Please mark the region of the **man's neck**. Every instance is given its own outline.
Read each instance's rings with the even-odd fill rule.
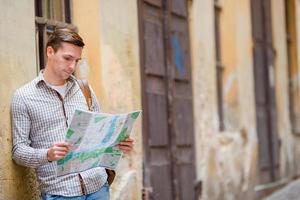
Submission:
[[[44,72],[43,71],[43,76],[46,82],[54,86],[58,86],[63,85],[67,82],[65,81],[67,80],[61,79],[55,76],[55,74],[49,69],[50,68],[46,66]]]

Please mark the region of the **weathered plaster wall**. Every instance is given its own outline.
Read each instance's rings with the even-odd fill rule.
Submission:
[[[240,110],[239,121],[236,131],[231,131],[219,132],[218,127],[217,105],[216,82],[215,57],[214,18],[214,7],[213,0],[194,0],[190,2],[190,21],[193,75],[194,108],[195,118],[196,162],[198,179],[203,181],[202,199],[253,199],[256,173],[257,147],[254,99],[253,79],[252,46],[250,0],[235,1],[235,6],[231,5],[230,7],[227,14],[228,18],[222,18],[222,20],[234,20],[234,22],[227,21],[232,25],[231,30],[236,37],[224,36],[232,40],[231,45],[227,44],[225,48],[228,53],[224,55],[226,62],[232,64],[236,69],[236,79],[238,83],[237,93],[236,93]],[[226,5],[226,1],[220,1],[221,6],[229,9]],[[224,32],[224,34],[230,34],[231,32]]]
[[[293,161],[294,161],[295,174],[298,175],[300,175],[300,161],[299,157],[300,153],[300,136],[298,135],[294,135],[294,141],[295,143],[293,151],[294,151]],[[299,0],[295,0],[296,14],[296,19],[297,19],[296,23],[297,37],[297,49],[298,57],[297,55],[298,61],[298,69],[299,71],[300,61],[300,19],[300,2]],[[298,81],[300,77],[300,76],[298,73]]]
[[[79,33],[83,38],[86,45],[83,52],[82,59],[77,69],[77,75],[85,79],[89,79],[91,85],[92,85],[95,92],[100,101],[101,107],[103,103],[103,94],[101,93],[103,86],[101,80],[102,72],[100,66],[101,66],[100,45],[100,18],[99,7],[100,1],[96,0],[92,0],[87,2],[78,0],[73,0],[73,9],[72,17],[73,23],[79,28]]]
[[[290,178],[296,175],[300,175],[300,163],[299,159],[300,153],[300,136],[293,133],[291,126],[291,122],[289,112],[289,88],[288,65],[286,35],[286,30],[285,1],[283,0],[272,0],[272,14],[273,44],[276,52],[275,63],[274,63],[276,71],[275,70],[276,90],[277,112],[278,133],[280,138],[281,143],[280,156],[280,172],[281,178]],[[296,7],[296,13],[298,13],[297,20],[300,16],[299,14],[300,4],[298,0],[295,1]],[[297,29],[298,29],[297,38],[299,38],[300,34],[299,24],[299,20],[298,19]],[[298,41],[298,47],[300,46],[299,39]]]
[[[215,86],[216,88],[215,71],[214,31],[213,16],[213,1],[203,0],[194,0],[189,2],[190,30],[190,40],[191,48],[192,68],[193,90],[194,112],[195,139],[196,159],[196,165],[197,177],[203,180],[205,163],[203,158],[206,153],[206,146],[201,144],[206,142],[216,131],[216,127],[218,127],[217,114],[217,104]]]
[[[294,144],[292,151],[293,151],[293,155],[292,160],[293,158],[294,175],[300,175],[300,162],[299,158],[300,154],[300,136],[298,135],[293,135]],[[296,10],[296,17],[297,21],[296,21],[297,39],[297,50],[298,57],[297,55],[298,61],[298,73],[300,70],[300,19],[300,2],[299,0],[295,0]],[[298,82],[299,84],[300,77],[299,73],[298,76]]]
[[[80,74],[88,74],[89,79],[97,95],[102,106],[103,111],[113,113],[126,112],[134,109],[141,109],[140,74],[139,64],[138,23],[137,1],[133,0],[121,1],[117,0],[103,1],[85,1],[75,0],[73,3],[73,14],[74,24],[78,26],[80,34],[83,36],[87,44],[84,56],[87,60],[90,67],[89,73],[83,72],[84,68]],[[142,141],[141,118],[133,129],[133,137],[135,140],[135,150],[129,155],[122,159],[117,170],[118,175],[112,187],[112,199],[126,199],[130,200],[141,199],[142,179]]]
[[[272,19],[273,41],[273,45],[275,49],[276,53],[274,65],[275,65],[275,80],[277,112],[277,116],[278,134],[281,142],[280,157],[280,168],[281,176],[291,176],[294,174],[293,155],[293,149],[296,141],[291,133],[291,127],[289,113],[289,100],[288,77],[288,68],[287,51],[286,34],[285,9],[283,0],[276,1],[272,1]]]
[[[16,89],[37,75],[36,64],[35,35],[34,14],[34,0],[21,1],[0,0],[0,6],[1,10],[0,15],[0,78],[1,81],[0,86],[0,142],[1,153],[0,166],[0,199],[7,200],[14,200],[33,199],[37,196],[35,181],[34,177],[31,171],[22,167],[16,165],[12,162],[11,155],[12,142],[11,135],[10,106],[11,96]]]
[[[299,40],[300,36],[300,20],[297,20],[296,22],[297,38],[297,46],[300,47],[300,38]],[[296,19],[300,19],[300,2],[299,0],[295,0],[296,14]],[[300,66],[300,52],[299,50],[297,51],[298,55],[297,54],[298,61],[298,66]]]
[[[223,65],[222,76],[222,85],[224,104],[224,125],[226,130],[233,131],[239,129],[239,124],[240,108],[238,98],[238,82],[236,56],[238,47],[236,37],[237,37],[236,16],[232,11],[236,11],[238,5],[236,0],[230,0],[232,1],[226,1],[225,5],[223,0],[221,1],[220,22],[220,44],[221,64]]]

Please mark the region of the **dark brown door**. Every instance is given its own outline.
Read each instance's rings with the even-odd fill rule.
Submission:
[[[276,113],[275,90],[275,72],[273,60],[274,60],[274,50],[272,44],[271,14],[271,13],[270,0],[251,0],[252,8],[252,26],[254,46],[254,67],[255,87],[256,117],[259,147],[259,161],[260,183],[266,183],[274,181],[278,178],[279,160],[279,142],[277,134]]]
[[[141,66],[143,90],[143,120],[144,162],[144,175],[145,199],[166,200],[183,199],[194,199],[194,181],[196,178],[195,174],[193,136],[193,117],[192,98],[189,41],[187,1],[183,0],[140,0],[139,4],[140,20]]]

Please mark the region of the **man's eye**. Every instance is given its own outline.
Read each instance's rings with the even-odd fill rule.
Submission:
[[[72,59],[68,57],[64,57],[65,60],[70,61]]]

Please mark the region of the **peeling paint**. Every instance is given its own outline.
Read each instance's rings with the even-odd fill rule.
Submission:
[[[175,63],[176,68],[180,75],[183,76],[187,73],[186,72],[184,61],[184,53],[180,44],[180,41],[178,36],[176,33],[172,35],[172,42],[173,52],[173,56]]]

